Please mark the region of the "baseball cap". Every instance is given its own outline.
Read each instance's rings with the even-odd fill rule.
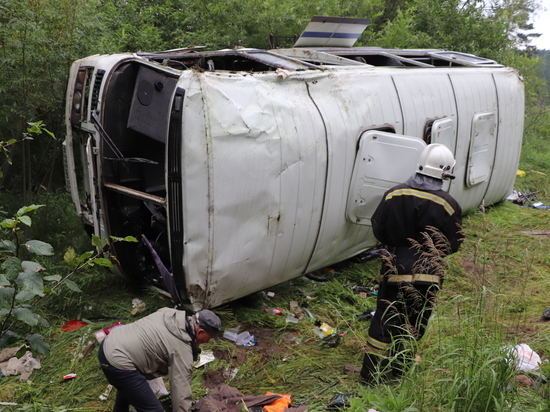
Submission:
[[[219,336],[221,328],[221,321],[217,315],[209,310],[205,309],[195,313],[195,318],[198,326],[203,329],[212,336],[215,341],[220,341]]]

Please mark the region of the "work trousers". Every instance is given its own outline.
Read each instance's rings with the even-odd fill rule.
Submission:
[[[109,383],[118,390],[116,396],[113,412],[128,412],[130,404],[135,408],[137,412],[163,412],[164,408],[153,392],[147,381],[146,377],[137,370],[123,370],[113,367],[106,359],[103,349],[103,345],[100,345],[98,355],[99,362],[104,373]]]
[[[405,275],[414,271],[416,260],[412,253],[406,252],[392,261],[383,262],[377,299],[377,307],[369,328],[366,351],[361,371],[361,376],[366,383],[371,382],[374,376],[381,371],[391,371],[395,374],[401,374],[404,367],[414,360],[414,354],[410,349],[410,345],[402,345],[408,340],[419,340],[424,335],[430,317],[432,313],[435,297],[440,285],[440,280],[438,276],[426,274],[416,275]],[[390,358],[394,361],[391,365]]]

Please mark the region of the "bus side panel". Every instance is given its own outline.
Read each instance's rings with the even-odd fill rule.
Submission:
[[[489,184],[489,178],[472,186],[467,183],[469,174],[475,165],[471,162],[470,154],[475,128],[473,124],[476,115],[487,113],[493,113],[492,120],[494,124],[491,130],[496,131],[496,120],[498,116],[498,109],[496,89],[492,77],[492,72],[481,69],[474,70],[454,71],[450,76],[456,98],[458,111],[457,134],[457,145],[455,153],[456,165],[453,172],[456,178],[451,184],[449,192],[459,201],[464,213],[474,210],[482,203]],[[495,150],[495,134],[487,137],[489,153]],[[488,167],[492,168],[493,156],[490,156]]]
[[[328,163],[326,192],[321,229],[314,253],[308,266],[307,273],[353,256],[369,247],[375,246],[377,242],[369,226],[353,224],[346,219],[346,209],[359,138],[364,130],[389,127],[401,134],[403,126],[401,109],[394,85],[389,75],[376,73],[368,70],[346,71],[334,73],[314,83],[310,82],[310,93],[314,102],[321,112],[327,129]]]
[[[485,196],[485,204],[493,204],[505,199],[511,192],[515,181],[517,168],[519,161],[521,149],[524,118],[524,85],[516,72],[510,69],[508,72],[496,72],[493,76],[497,89],[499,110],[498,123],[498,138],[495,153],[495,158],[490,186]]]
[[[311,254],[318,231],[325,184],[325,133],[322,119],[308,97],[304,82],[287,79],[282,86],[274,73],[250,76],[212,75],[206,73],[200,75],[200,89],[188,89],[186,111],[194,102],[194,109],[184,115],[184,149],[183,158],[186,211],[185,250],[185,261],[189,294],[193,302],[206,301],[208,306],[215,306],[293,278],[302,273]],[[190,118],[198,114],[201,98],[204,105],[205,127],[191,126]]]
[[[404,75],[393,75],[392,78],[396,86],[400,102],[403,108],[404,126],[403,135],[416,136],[422,139],[425,137],[427,128],[429,123],[437,119],[448,118],[453,120],[456,125],[457,119],[457,111],[455,98],[453,89],[447,72],[439,72],[431,73],[428,77],[425,71],[417,72]],[[453,144],[448,148],[454,153],[456,142],[452,142]]]

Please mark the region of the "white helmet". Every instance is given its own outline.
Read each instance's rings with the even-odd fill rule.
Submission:
[[[452,153],[444,144],[433,143],[426,146],[421,155],[420,158],[417,169],[417,173],[433,177],[439,179],[445,179],[447,178],[454,179],[454,176],[450,174],[456,162]]]

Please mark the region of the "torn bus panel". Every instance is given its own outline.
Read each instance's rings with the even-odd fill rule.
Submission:
[[[455,179],[445,186],[466,212],[506,199],[513,185],[521,147],[524,98],[522,81],[515,70],[481,57],[440,50],[388,50],[379,48],[330,46],[270,50],[242,49],[211,51],[195,48],[149,53],[97,55],[73,63],[67,93],[67,126],[66,153],[67,175],[74,204],[89,232],[102,237],[131,235],[144,240],[138,244],[117,243],[114,251],[120,263],[118,270],[132,282],[144,282],[166,290],[174,299],[198,308],[213,307],[354,256],[376,245],[369,218],[385,190],[411,176],[424,145],[437,142],[446,144],[456,156]]]

